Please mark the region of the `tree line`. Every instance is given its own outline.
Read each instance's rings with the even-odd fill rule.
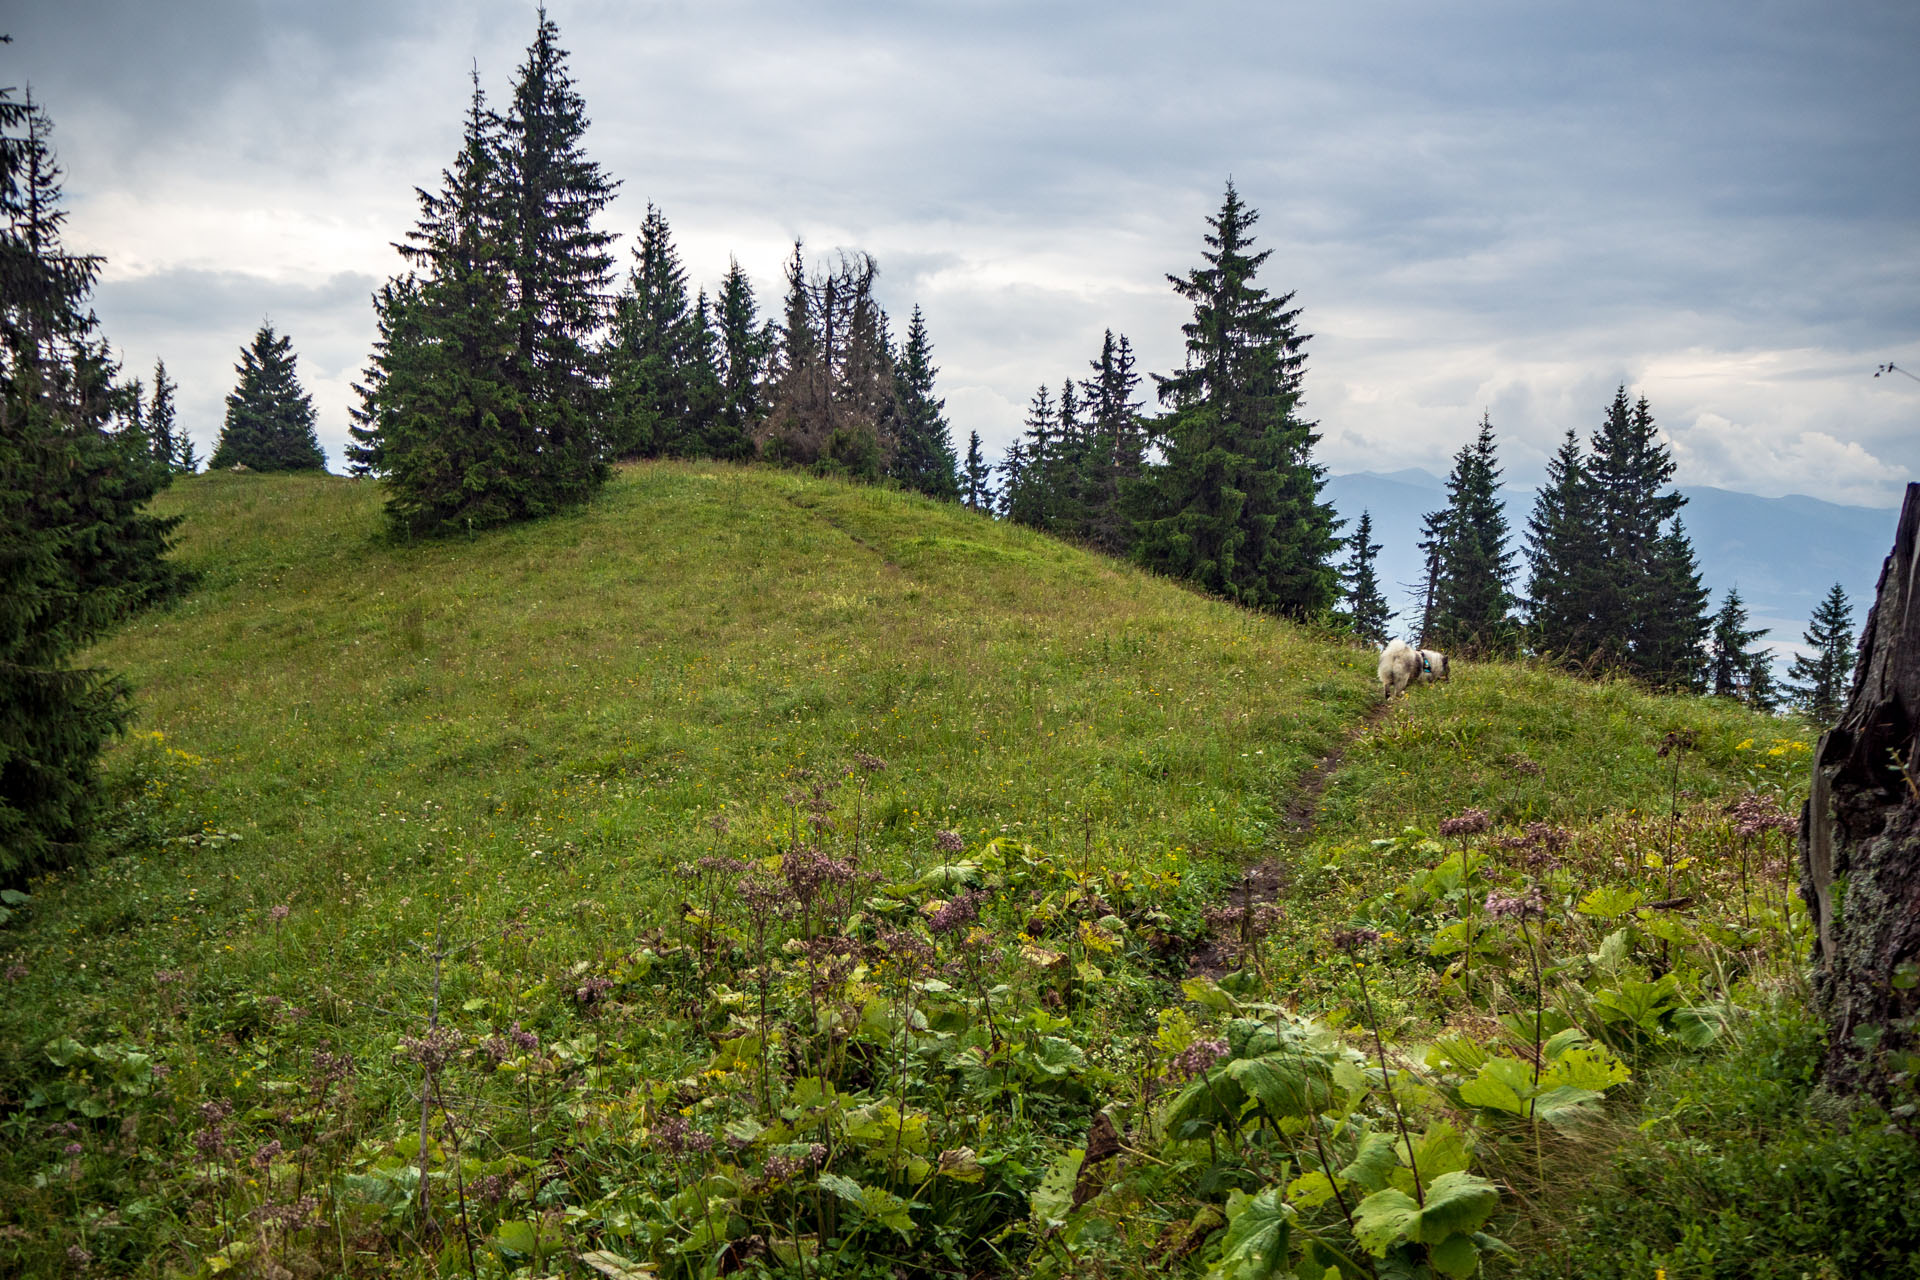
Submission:
[[[1834,584],[1802,638],[1810,652],[1794,660],[1784,689],[1775,678],[1771,654],[1759,643],[1768,629],[1752,627],[1737,586],[1729,588],[1714,613],[1680,511],[1687,499],[1670,485],[1675,465],[1644,396],[1632,401],[1621,386],[1586,444],[1570,429],[1550,461],[1517,552],[1499,495],[1501,473],[1491,420],[1484,416],[1475,437],[1456,454],[1446,483],[1447,503],[1424,518],[1420,549],[1427,555],[1416,633],[1420,644],[1473,656],[1533,655],[1586,673],[1623,673],[1660,688],[1732,698],[1771,712],[1788,700],[1818,720],[1831,721],[1845,695],[1855,656],[1851,610],[1842,586]],[[1379,548],[1368,546],[1369,516],[1363,512],[1348,566],[1348,618],[1365,638],[1384,642],[1389,614],[1372,565]]]

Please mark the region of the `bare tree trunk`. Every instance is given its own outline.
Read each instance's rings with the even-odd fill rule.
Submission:
[[[1920,1043],[1914,1015],[1920,1008],[1920,987],[1909,980],[1920,960],[1920,555],[1920,484],[1910,484],[1862,641],[1850,697],[1837,725],[1822,736],[1814,757],[1812,785],[1800,828],[1801,891],[1815,926],[1815,997],[1831,1036],[1822,1076],[1836,1090],[1883,1093],[1888,1054],[1912,1052]]]

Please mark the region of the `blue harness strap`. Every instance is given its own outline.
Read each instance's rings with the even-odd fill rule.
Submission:
[[[1421,651],[1420,658],[1422,671],[1426,674],[1431,675],[1432,671],[1430,660],[1425,652]]]

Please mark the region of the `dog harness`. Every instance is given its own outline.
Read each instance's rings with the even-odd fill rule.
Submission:
[[[1430,660],[1423,651],[1420,655],[1421,667],[1424,674],[1432,675]]]

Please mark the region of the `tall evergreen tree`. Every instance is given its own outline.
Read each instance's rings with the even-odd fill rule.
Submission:
[[[1355,530],[1349,539],[1350,557],[1342,575],[1346,582],[1347,620],[1354,635],[1370,644],[1385,645],[1389,638],[1388,627],[1392,614],[1380,588],[1375,565],[1383,545],[1371,542],[1372,530],[1370,511],[1364,509]]]
[[[1748,700],[1750,677],[1758,651],[1754,647],[1754,642],[1767,634],[1767,628],[1748,628],[1748,612],[1735,586],[1729,589],[1723,598],[1722,607],[1713,619],[1709,658],[1710,690],[1713,696]]]
[[[721,405],[710,450],[719,459],[741,459],[753,456],[753,437],[765,415],[764,379],[773,342],[772,329],[759,320],[752,285],[735,259],[722,285],[714,316],[718,333],[717,365],[722,389]]]
[[[1659,544],[1686,498],[1668,488],[1675,467],[1670,452],[1660,439],[1646,398],[1629,404],[1623,387],[1619,388],[1603,422],[1590,441],[1587,468],[1593,489],[1599,557],[1588,608],[1596,636],[1609,664],[1657,685],[1682,684],[1677,672],[1663,669],[1655,651],[1672,652],[1654,641],[1654,634],[1669,628],[1674,610],[1684,604],[1666,594],[1674,584],[1662,570]]]
[[[553,505],[540,467],[525,463],[541,446],[517,352],[518,324],[510,292],[498,119],[488,110],[476,76],[461,150],[436,193],[419,190],[420,218],[400,250],[414,270],[389,282],[374,296],[378,341],[363,379],[348,456],[354,471],[386,477],[388,518],[397,530],[420,533],[481,528],[541,513]]]
[[[179,474],[192,475],[197,473],[201,465],[202,461],[197,455],[194,443],[189,433],[182,429],[177,431],[174,467]]]
[[[1490,419],[1484,415],[1476,439],[1457,454],[1447,483],[1448,505],[1440,515],[1430,644],[1472,655],[1505,652],[1512,647],[1513,629],[1510,615],[1515,602],[1511,592],[1514,554],[1508,547],[1508,527],[1499,496],[1499,471]]]
[[[1836,582],[1815,612],[1802,639],[1810,651],[1795,658],[1789,670],[1789,690],[1795,706],[1819,724],[1830,725],[1836,721],[1847,696],[1855,663],[1856,641],[1849,601],[1841,585]]]
[[[1054,514],[1050,483],[1055,457],[1056,408],[1049,386],[1041,385],[1030,402],[1022,437],[1010,448],[1003,469],[1002,499],[1005,517],[1014,522],[1044,530],[1051,528]]]
[[[1144,473],[1147,445],[1136,393],[1139,377],[1129,339],[1106,330],[1100,355],[1090,363],[1095,377],[1083,382],[1083,398],[1088,415],[1087,442],[1081,486],[1085,507],[1085,539],[1113,555],[1129,551],[1135,536],[1127,505],[1130,492]]]
[[[1250,230],[1257,217],[1228,182],[1220,214],[1210,219],[1203,266],[1168,280],[1194,311],[1184,330],[1188,358],[1182,370],[1156,379],[1161,400],[1172,407],[1164,463],[1157,468],[1135,555],[1147,566],[1187,580],[1251,608],[1301,617],[1323,612],[1335,602],[1338,575],[1329,562],[1338,542],[1334,510],[1319,498],[1325,472],[1310,457],[1318,436],[1299,411],[1307,335],[1300,333],[1291,293],[1273,297],[1253,281],[1271,251],[1252,252]]]
[[[610,202],[618,185],[586,157],[582,141],[589,120],[567,67],[557,27],[540,8],[536,35],[516,76],[510,108],[501,123],[499,189],[516,356],[513,368],[527,432],[519,464],[529,475],[522,505],[529,516],[586,499],[608,475],[593,425],[600,364],[591,343],[603,323],[614,262],[610,249],[614,236],[594,229],[593,218]]]
[[[224,425],[209,466],[216,469],[242,466],[260,472],[325,469],[325,458],[317,438],[312,400],[299,382],[290,337],[276,335],[270,323],[264,323],[241,355],[236,386],[227,398]]]
[[[106,430],[125,392],[88,302],[103,260],[65,250],[60,170],[52,152],[50,120],[31,100],[17,101],[0,89],[0,882],[16,883],[32,872],[70,862],[84,849],[99,802],[96,763],[101,749],[128,723],[129,690],[123,681],[102,671],[74,667],[73,657],[127,610],[172,592],[183,580],[163,558],[176,519],[157,519],[143,510],[165,475],[146,452],[133,452]]]
[[[169,475],[178,469],[179,449],[177,413],[173,398],[178,386],[168,376],[163,359],[156,359],[151,402],[147,417],[147,432],[153,458]]]
[[[983,455],[978,431],[970,431],[968,448],[964,464],[964,504],[973,510],[991,513],[995,508],[995,497],[991,470]]]
[[[1646,607],[1631,642],[1637,676],[1657,686],[1697,694],[1705,685],[1707,657],[1705,646],[1711,624],[1708,612],[1710,595],[1701,578],[1695,554],[1683,522],[1678,516],[1654,542],[1644,590],[1652,604]]]
[[[1547,464],[1546,481],[1538,490],[1529,523],[1526,555],[1529,571],[1527,590],[1528,644],[1536,654],[1556,656],[1565,661],[1584,662],[1594,651],[1598,640],[1590,610],[1599,563],[1594,496],[1577,436],[1569,429],[1559,450]]]
[[[607,448],[612,457],[629,458],[704,454],[714,424],[708,419],[719,410],[716,402],[705,415],[696,411],[696,385],[715,375],[709,360],[702,364],[697,349],[705,345],[706,323],[690,303],[686,277],[663,212],[649,203],[626,287],[614,302],[610,336],[603,356],[609,382]]]
[[[1743,694],[1744,674],[1750,663],[1751,642],[1765,634],[1764,630],[1747,628],[1748,615],[1738,590],[1735,586],[1724,595],[1722,606],[1713,619],[1710,643],[1709,664],[1710,692],[1717,697],[1739,697]]]
[[[1415,547],[1422,553],[1423,577],[1418,587],[1420,615],[1417,631],[1418,644],[1424,648],[1435,642],[1435,624],[1437,615],[1438,587],[1446,536],[1446,513],[1444,509],[1427,513],[1423,516],[1420,535]]]
[[[950,426],[944,414],[944,401],[934,396],[934,379],[938,371],[931,361],[932,348],[922,309],[916,304],[910,318],[906,342],[896,368],[897,396],[901,406],[901,426],[890,475],[906,488],[948,501],[958,500],[959,484]]]

